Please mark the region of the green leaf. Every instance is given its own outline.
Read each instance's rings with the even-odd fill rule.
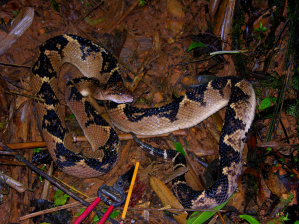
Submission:
[[[289,216],[288,212],[286,215],[282,217],[282,221],[289,221],[290,220],[288,216]]]
[[[299,224],[299,220],[295,221],[295,223],[293,224]]]
[[[16,10],[13,10],[12,12],[15,17],[19,14],[20,11]]]
[[[56,191],[54,197],[55,201],[54,199],[54,202],[56,206],[65,205],[67,201],[70,197],[69,195],[64,193],[64,192],[59,189],[59,190]]]
[[[105,20],[103,18],[93,19],[91,17],[87,17],[84,19],[86,23],[87,22],[89,25],[93,26],[97,25]]]
[[[75,217],[79,217],[85,210],[87,208],[81,208],[78,213],[75,214]]]
[[[249,215],[239,215],[240,218],[244,219],[251,224],[260,224],[260,222],[256,219],[253,217]]]
[[[299,77],[298,76],[294,76],[293,78],[293,82],[291,83],[294,85],[292,85],[294,89],[298,91],[299,89]]]
[[[113,211],[110,216],[110,217],[115,219],[116,218],[120,215],[121,212],[118,210],[117,211]]]
[[[256,28],[255,31],[258,32],[265,32],[269,29],[268,28],[263,26],[262,22],[260,22],[260,24],[259,28]]]
[[[64,119],[66,120],[75,120],[76,118],[74,114],[70,114],[69,116]]]
[[[39,147],[38,147],[34,149],[34,153],[38,153],[42,151],[43,149]]]
[[[98,223],[100,220],[100,218],[96,215],[93,220],[93,223]]]
[[[183,156],[186,156],[186,152],[183,147],[183,145],[179,142],[174,142],[174,144],[176,151],[180,152]]]
[[[56,0],[51,0],[51,5],[54,10],[58,12],[60,11],[60,7]]]
[[[120,215],[120,210],[114,210],[110,215],[109,217],[111,218],[115,218],[113,219],[118,218],[116,217]],[[104,214],[108,209],[103,209]]]
[[[189,52],[190,51],[196,48],[205,48],[208,46],[202,42],[192,42],[187,51]]]
[[[118,217],[119,216],[121,212],[118,210],[116,210],[112,212],[109,217],[114,219]],[[95,216],[93,220],[93,223],[98,223],[100,220],[101,219],[97,216]],[[107,209],[103,209],[103,213],[106,213]]]
[[[257,109],[261,110],[264,110],[272,106],[272,104],[276,102],[277,100],[277,98],[275,97],[268,97],[264,99],[263,99],[261,103],[260,104],[259,108]]]
[[[139,3],[140,6],[144,6],[147,5],[147,0],[140,0]]]
[[[187,222],[187,224],[202,224],[204,223],[212,217],[214,216],[216,212],[220,210],[228,203],[229,199],[227,201],[218,206],[214,208],[215,211],[196,212],[193,213],[190,217]]]
[[[8,122],[0,122],[0,129],[4,129],[6,127],[7,123]]]
[[[286,111],[288,114],[294,117],[299,118],[299,101],[298,98],[295,102],[290,105],[289,106]]]

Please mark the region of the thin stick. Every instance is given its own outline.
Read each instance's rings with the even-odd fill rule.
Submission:
[[[233,50],[231,51],[219,51],[211,52],[210,54],[211,56],[223,54],[239,54],[248,52],[248,50]]]
[[[31,67],[29,66],[20,65],[16,64],[11,64],[0,62],[0,65],[4,66],[17,67],[29,69],[31,69]]]
[[[14,92],[6,91],[5,92],[5,93],[9,93],[8,94],[21,96],[33,99],[44,103],[46,101],[44,99],[37,97],[27,94]]]
[[[18,143],[8,144],[6,145],[12,149],[24,149],[35,148],[46,147],[46,143],[44,142],[28,142],[24,143]],[[133,139],[131,134],[120,134],[119,136],[120,140],[131,140]],[[168,134],[165,134],[153,136],[148,136],[138,135],[138,138],[142,139],[146,138],[161,137],[165,137],[169,136],[169,132]],[[87,141],[86,137],[84,136],[76,136],[78,137],[74,137],[74,142],[83,142]],[[187,135],[186,131],[184,130],[179,130],[172,133],[173,134],[179,136],[183,136]],[[0,150],[4,150],[3,149],[0,145]]]
[[[52,208],[36,212],[25,215],[18,218],[18,221],[22,221],[28,219],[38,216],[54,212],[61,210],[78,206],[83,205],[79,202],[75,202],[64,205]],[[86,202],[91,202],[97,198],[95,197],[91,198],[86,199]]]

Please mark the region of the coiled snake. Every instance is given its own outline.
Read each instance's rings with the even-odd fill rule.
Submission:
[[[113,124],[122,131],[145,135],[156,135],[194,126],[222,108],[227,106],[224,124],[220,140],[220,167],[218,179],[212,186],[201,192],[194,190],[187,185],[183,176],[176,178],[174,182],[174,190],[184,207],[197,208],[209,208],[214,207],[228,199],[237,188],[237,180],[242,171],[242,154],[245,138],[254,117],[255,107],[255,94],[251,85],[248,81],[233,77],[218,78],[188,91],[182,96],[177,98],[171,103],[161,107],[144,109],[125,104],[132,101],[131,95],[116,93],[112,90],[122,85],[122,79],[120,75],[117,60],[107,51],[102,47],[84,38],[74,35],[61,35],[50,39],[40,46],[40,54],[32,69],[34,75],[32,81],[35,95],[43,100],[36,103],[39,125],[51,155],[58,167],[68,174],[82,178],[94,177],[109,172],[118,160],[119,139],[114,129],[104,120],[87,99],[86,96],[91,95],[98,99],[112,100],[107,103],[107,110]],[[75,115],[93,149],[89,151],[77,148],[72,142],[71,132],[66,127],[61,94],[58,89],[58,73],[64,63],[70,63],[76,66],[84,76],[80,78],[75,78],[68,81],[64,96],[66,103]],[[161,155],[165,158],[172,158],[178,166],[184,165],[184,157],[172,151],[157,150],[152,154]],[[106,80],[106,87],[102,87],[102,80]]]

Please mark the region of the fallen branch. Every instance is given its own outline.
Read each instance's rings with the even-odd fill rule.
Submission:
[[[24,143],[18,143],[8,144],[6,145],[12,149],[26,149],[33,148],[46,147],[46,143],[44,142],[28,142]],[[169,136],[169,132],[168,134],[157,135],[153,136],[149,135],[149,136],[138,135],[137,137],[141,139],[147,138],[160,137],[165,137]],[[120,140],[131,140],[133,139],[131,134],[120,134],[119,136]],[[86,137],[84,136],[76,136],[78,137],[74,137],[73,140],[75,142],[83,142],[87,141]],[[179,136],[183,136],[187,135],[186,131],[184,130],[179,130],[172,133],[173,134]],[[3,147],[0,146],[0,150],[3,150]],[[15,154],[10,152],[9,154]],[[6,152],[5,154],[7,154]]]

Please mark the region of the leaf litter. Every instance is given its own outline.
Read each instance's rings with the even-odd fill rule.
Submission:
[[[123,1],[119,0],[105,1],[42,1],[33,0],[21,1],[1,1],[1,13],[0,40],[9,32],[9,25],[22,9],[34,6],[35,16],[31,27],[8,49],[0,57],[1,68],[0,87],[0,119],[1,141],[10,143],[42,141],[35,119],[33,101],[25,95],[31,95],[30,77],[32,72],[25,66],[30,67],[36,58],[38,46],[46,40],[58,34],[73,33],[84,36],[96,42],[101,41],[119,57],[124,78],[129,83],[136,78],[136,74],[142,74],[133,94],[138,98],[136,103],[142,106],[157,106],[171,101],[172,97],[184,94],[186,85],[197,85],[197,75],[239,75],[251,81],[255,87],[258,106],[257,114],[249,136],[247,154],[243,156],[247,163],[239,183],[239,190],[213,220],[219,223],[243,223],[255,219],[262,223],[294,223],[298,214],[298,181],[299,177],[298,132],[298,119],[295,106],[292,115],[286,113],[292,105],[297,105],[298,88],[292,87],[298,78],[296,71],[298,63],[298,54],[287,49],[297,44],[293,37],[297,31],[292,25],[297,22],[293,15],[299,4],[292,1],[219,1],[181,1],[177,0],[157,1],[148,1],[142,7],[137,0]],[[126,221],[138,223],[186,223],[186,216],[176,221],[172,216],[179,212],[171,210],[167,211],[168,206],[153,191],[157,186],[163,194],[169,191],[155,178],[163,179],[173,173],[171,162],[153,157],[142,151],[131,139],[122,143],[123,152],[118,165],[108,174],[102,177],[83,180],[68,176],[55,168],[53,175],[91,197],[96,196],[97,189],[104,183],[111,185],[124,170],[137,161],[142,163],[133,197],[134,210],[130,210]],[[181,142],[188,154],[192,152],[209,164],[207,169],[194,162],[195,171],[206,180],[206,185],[216,177],[213,171],[217,165],[219,135],[225,111],[220,111],[217,116],[211,117],[194,127],[186,130],[186,136],[176,136],[176,141]],[[4,195],[0,206],[3,212],[0,216],[3,223],[18,222],[18,218],[33,211],[29,201],[39,198],[44,184],[35,173],[23,166],[12,166],[14,159],[10,156],[0,156],[1,170],[26,185],[31,190],[21,194],[11,190],[9,194]],[[146,140],[152,145],[166,148],[173,147],[169,142],[172,138],[165,137]],[[222,55],[209,58],[208,53],[221,50],[221,45],[226,50],[249,50],[236,55]],[[30,160],[33,154],[32,150],[17,150],[25,157]],[[51,186],[47,199],[53,202],[56,188]],[[74,216],[80,211],[80,206],[69,209]],[[228,11],[227,2],[241,10]],[[269,135],[269,129],[271,122],[275,127]],[[223,33],[225,44],[218,39]],[[289,77],[283,88],[283,81],[288,74]],[[19,96],[10,94],[16,92],[24,95]],[[26,223],[33,223],[32,219],[27,219]],[[267,147],[268,142],[275,146]],[[71,197],[67,203],[73,203]],[[170,183],[164,186],[172,187]]]

